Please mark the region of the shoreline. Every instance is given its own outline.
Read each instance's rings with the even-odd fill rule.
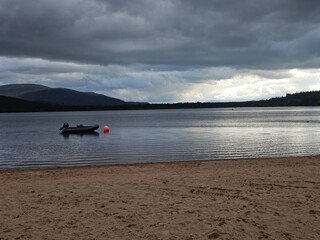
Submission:
[[[122,167],[126,167],[150,165],[176,164],[191,163],[219,162],[240,161],[263,161],[274,160],[297,159],[306,159],[319,158],[320,161],[320,155],[306,155],[304,156],[292,156],[262,157],[246,158],[248,157],[242,158],[211,159],[199,160],[177,160],[169,161],[147,162],[125,163],[98,164],[78,165],[70,166],[72,165],[61,166],[39,167],[38,168],[34,167],[28,167],[6,168],[0,169],[0,175],[2,171],[3,172],[7,172],[12,171],[12,172],[27,171],[42,171],[51,170],[53,171],[63,169],[72,169],[95,168],[104,168],[121,166]]]
[[[93,166],[63,167],[44,169],[10,169],[0,170],[1,189],[0,194],[0,239],[316,239],[320,238],[320,173],[320,156],[296,157],[184,161]]]

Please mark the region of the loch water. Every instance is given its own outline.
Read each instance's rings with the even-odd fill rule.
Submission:
[[[56,112],[24,113],[0,113],[0,169],[27,168],[37,168],[92,165],[103,165],[114,164],[195,160],[212,160],[250,158],[292,156],[311,156],[320,154],[320,107],[282,107],[280,108],[251,108],[197,109],[149,110],[117,111]],[[97,135],[60,135],[58,129],[64,122],[68,122],[71,126],[79,124],[87,125],[100,124]],[[101,128],[107,124],[111,130],[107,135],[103,133]]]

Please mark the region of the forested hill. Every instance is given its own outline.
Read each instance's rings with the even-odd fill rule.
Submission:
[[[267,100],[258,101],[259,104],[262,104],[262,106],[266,105],[267,106],[320,106],[320,91],[310,91],[308,92],[303,92],[291,94],[288,94],[284,97],[278,97]]]
[[[0,96],[0,112],[11,112],[40,111],[47,111],[55,109],[51,105],[28,101],[12,97],[4,96]]]

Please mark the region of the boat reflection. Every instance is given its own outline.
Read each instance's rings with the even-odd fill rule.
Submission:
[[[60,133],[60,135],[61,135],[66,139],[67,139],[71,136],[81,136],[79,137],[90,136],[99,137],[99,133],[97,132],[89,132],[87,133]]]

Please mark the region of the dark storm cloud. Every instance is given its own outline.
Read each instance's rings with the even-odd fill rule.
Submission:
[[[132,64],[136,63],[147,64],[210,66],[221,66],[254,68],[319,67],[320,42],[320,1],[312,0],[272,0],[222,1],[164,0],[160,1],[142,0],[131,1],[75,0],[42,0],[36,1],[14,0],[0,0],[0,56],[30,57],[97,64]]]

